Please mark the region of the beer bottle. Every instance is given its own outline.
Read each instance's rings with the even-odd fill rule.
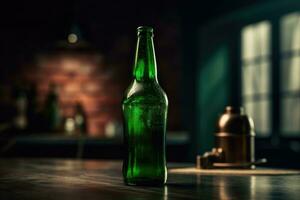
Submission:
[[[157,79],[157,74],[155,53],[153,43],[153,28],[143,26],[137,28],[137,44],[133,74],[134,79],[125,94],[122,104],[124,123],[124,141],[126,149],[126,153],[123,164],[123,175],[125,184],[130,185],[162,185],[166,182],[167,176],[165,149],[166,124],[168,103],[167,96],[160,86]]]
[[[46,98],[45,105],[43,112],[45,123],[46,132],[47,131],[51,132],[55,132],[59,131],[59,130],[61,123],[61,115],[60,111],[59,104],[58,88],[56,84],[52,83],[49,86],[49,91]]]

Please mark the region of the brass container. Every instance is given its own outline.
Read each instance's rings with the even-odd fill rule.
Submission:
[[[223,162],[225,168],[226,165],[240,165],[246,163],[250,163],[255,162],[255,138],[254,125],[253,121],[250,117],[245,114],[243,108],[227,106],[225,111],[218,120],[216,132],[214,133],[215,141],[215,149],[222,149],[222,158],[217,161],[221,167]]]

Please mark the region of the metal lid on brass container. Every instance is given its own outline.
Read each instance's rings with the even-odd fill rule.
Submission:
[[[224,112],[218,120],[216,129],[215,136],[229,136],[248,135],[255,136],[254,125],[253,120],[245,114],[244,109],[240,107],[235,107],[227,106]]]

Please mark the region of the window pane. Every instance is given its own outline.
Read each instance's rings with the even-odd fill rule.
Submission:
[[[256,73],[257,66],[253,65],[248,65],[250,66],[243,67],[242,70],[242,94],[243,96],[247,95],[251,95],[254,94],[255,90],[256,84],[255,80],[253,80],[255,76],[255,71]]]
[[[250,60],[256,57],[260,57],[269,55],[270,53],[270,29],[271,27],[269,22],[268,21],[265,21],[247,26],[242,29],[242,59],[245,60]]]
[[[256,41],[255,34],[255,26],[251,25],[250,25],[243,28],[242,33],[242,59],[249,59],[254,58],[256,54],[255,47],[255,39]]]
[[[268,61],[267,60],[260,63],[256,65],[250,65],[242,67],[242,92],[243,96],[247,95],[262,94],[268,94],[270,90],[270,65]]]
[[[282,134],[286,136],[300,136],[300,98],[294,98],[290,97],[292,98],[283,98],[282,101],[282,107],[281,111],[282,113],[281,117],[281,122]]]
[[[271,30],[271,26],[269,22],[267,21],[263,21],[265,22],[261,22],[257,25],[257,29],[258,41],[256,41],[257,43],[257,49],[259,56],[263,56],[270,55],[270,44],[271,36],[270,32]]]
[[[281,41],[282,51],[288,51],[300,49],[300,13],[299,12],[295,13],[289,14],[281,18]]]
[[[267,100],[261,100],[257,101],[248,101],[244,102],[244,105],[246,113],[253,119],[254,123],[255,129],[257,136],[269,136],[270,134],[270,112],[269,114],[270,107],[270,102]]]
[[[299,57],[295,57],[287,58],[282,60],[281,69],[281,85],[282,91],[300,91],[300,57],[298,56]]]

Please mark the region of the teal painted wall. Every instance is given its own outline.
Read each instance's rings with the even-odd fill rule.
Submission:
[[[213,146],[214,141],[213,138],[213,134],[215,131],[215,127],[217,120],[219,116],[223,111],[226,105],[228,105],[230,82],[230,71],[229,50],[227,45],[223,44],[218,47],[205,59],[201,63],[197,75],[197,104],[196,102],[198,116],[197,129],[197,152],[198,154],[211,149]]]

